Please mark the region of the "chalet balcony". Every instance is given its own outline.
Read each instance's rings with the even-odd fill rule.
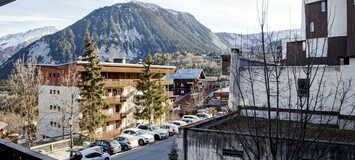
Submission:
[[[135,85],[135,81],[138,81],[134,79],[106,79],[105,82],[105,87],[121,88],[123,88],[129,86],[133,86]]]
[[[106,114],[108,115],[105,114],[106,117],[105,122],[107,122],[121,120],[121,114],[117,113],[112,113],[114,114]]]
[[[106,103],[109,104],[121,104],[122,103],[121,99],[123,98],[120,96],[114,96],[110,97],[104,96],[103,99],[105,99]]]

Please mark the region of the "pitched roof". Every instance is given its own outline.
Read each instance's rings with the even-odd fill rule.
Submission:
[[[166,79],[170,80],[177,79],[197,79],[201,78],[204,79],[205,77],[205,76],[202,69],[180,69],[178,70],[177,70],[175,74],[171,75],[167,75],[166,78]]]

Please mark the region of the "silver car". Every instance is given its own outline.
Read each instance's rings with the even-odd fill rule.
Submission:
[[[167,138],[169,136],[169,132],[167,130],[163,129],[160,128],[154,125],[142,124],[141,124],[136,127],[143,130],[144,130],[148,133],[153,135],[156,141],[157,140],[161,140]]]

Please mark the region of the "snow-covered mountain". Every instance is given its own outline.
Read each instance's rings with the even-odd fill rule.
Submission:
[[[6,61],[6,60],[12,56],[21,49],[28,46],[28,45],[46,35],[55,33],[57,31],[55,27],[49,26],[50,27],[45,27],[33,29],[28,31],[14,34],[11,34],[0,37],[0,64],[1,64]]]
[[[249,34],[242,34],[232,33],[220,32],[215,34],[230,48],[247,48],[255,46],[259,46],[261,43],[261,33]],[[284,30],[280,31],[276,31],[265,33],[267,41],[277,42],[286,39],[296,39],[300,37],[300,30]]]

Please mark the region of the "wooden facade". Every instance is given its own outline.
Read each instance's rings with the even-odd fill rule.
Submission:
[[[286,46],[282,46],[286,48],[286,58],[282,62],[283,65],[290,66],[319,65],[344,65],[348,64],[350,57],[355,57],[355,5],[353,0],[348,0],[345,2],[347,6],[346,10],[347,10],[346,14],[347,18],[337,16],[333,17],[339,19],[343,18],[346,23],[346,28],[347,30],[345,35],[342,35],[343,28],[340,32],[339,28],[336,31],[340,34],[331,34],[329,30],[333,27],[339,27],[340,24],[332,24],[329,19],[336,13],[329,13],[328,8],[336,8],[336,6],[328,6],[328,0],[322,0],[309,3],[305,4],[305,18],[304,16],[305,24],[305,40],[300,40],[292,42],[288,42]],[[307,52],[324,52],[324,55],[318,56],[307,56]],[[317,43],[321,42],[318,47],[314,48],[313,43]],[[316,48],[320,48],[320,50],[324,47],[324,51],[320,51]]]
[[[327,1],[325,0],[321,0],[323,1],[319,1],[312,3],[308,4],[307,3],[305,7],[306,21],[306,38],[309,39],[314,38],[327,37],[328,33],[328,25],[327,19],[328,21],[327,14]],[[322,3],[326,4],[325,5],[325,12],[322,12],[321,7],[322,9]],[[313,23],[313,31],[311,31],[311,23]]]
[[[347,19],[348,36],[347,47],[347,52],[349,57],[355,57],[355,4],[354,0],[347,0]]]
[[[123,105],[129,105],[129,111],[133,113],[134,104],[135,103],[131,102],[135,94],[130,90],[135,89],[136,83],[139,79],[141,75],[145,71],[143,65],[120,64],[110,63],[107,64],[103,63],[102,66],[102,76],[105,77],[104,83],[105,91],[105,96],[103,97],[106,101],[107,107],[103,109],[103,112],[106,117],[105,122],[107,126],[103,128],[103,134],[98,137],[103,138],[110,138],[118,135],[123,128],[121,126],[123,119],[127,118],[127,115],[131,113],[122,112]],[[80,88],[82,84],[79,76],[85,72],[83,64],[75,62],[77,63],[64,64],[62,65],[38,65],[38,68],[42,76],[42,80],[41,85],[52,86],[75,86]],[[167,66],[152,66],[151,69],[152,72],[159,73],[153,78],[162,80],[163,85],[172,84],[172,81],[164,80],[163,79],[166,74],[175,73],[175,67]],[[73,80],[73,73],[76,73],[77,80]],[[130,98],[131,101],[129,103],[126,101]],[[69,79],[71,83],[65,83]],[[128,91],[124,92],[126,89],[131,89]],[[114,129],[111,129],[112,125]],[[108,131],[107,128],[111,128]],[[126,94],[122,94],[125,92]]]

